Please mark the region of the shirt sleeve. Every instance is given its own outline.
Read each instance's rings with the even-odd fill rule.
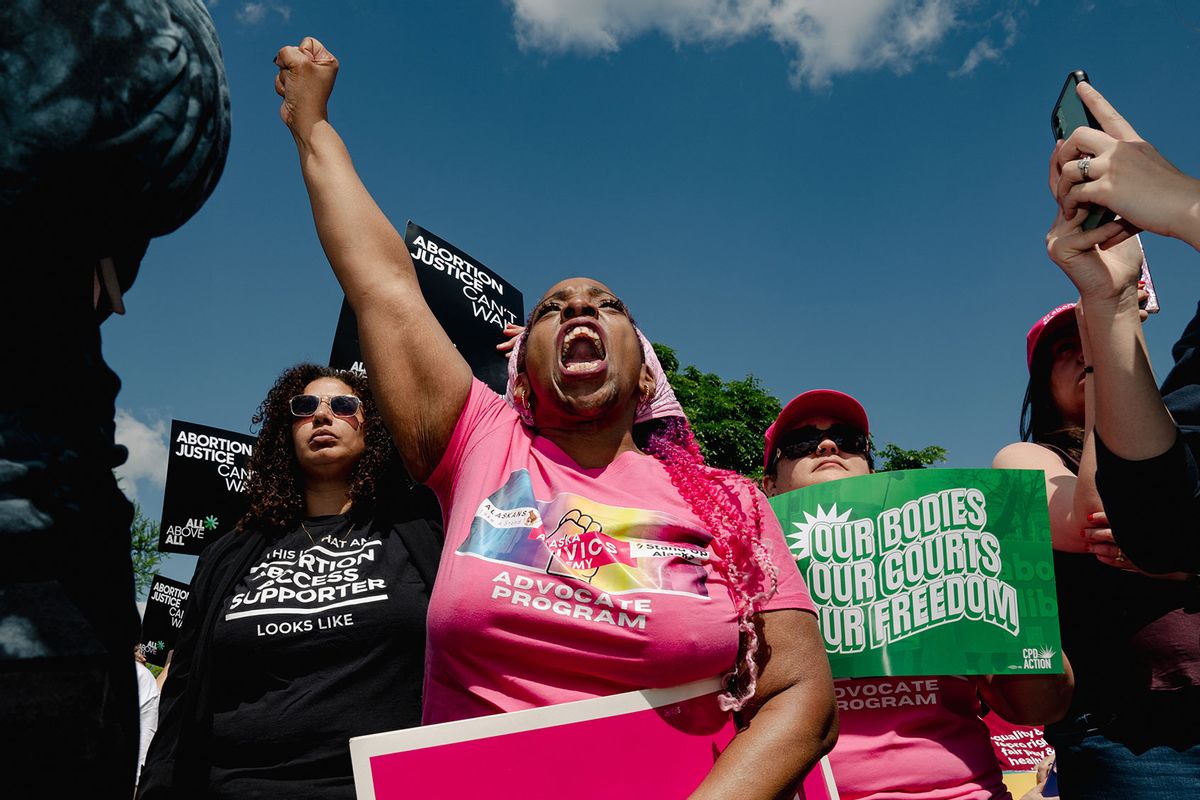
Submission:
[[[1200,474],[1195,455],[1179,435],[1169,451],[1149,459],[1132,462],[1115,455],[1104,444],[1099,432],[1095,431],[1097,462],[1096,482],[1116,542],[1135,565],[1149,572],[1200,571]]]
[[[1171,396],[1181,393],[1181,400],[1175,404],[1179,408],[1171,408],[1176,420],[1182,424],[1191,424],[1200,421],[1200,397],[1198,397],[1200,381],[1200,304],[1196,314],[1186,327],[1180,338],[1172,347],[1172,353],[1174,364],[1164,381],[1161,390],[1171,407]]]
[[[442,458],[425,483],[438,497],[443,509],[448,507],[447,502],[459,477],[461,469],[471,452],[485,439],[499,430],[521,425],[519,418],[507,402],[477,378],[473,378],[468,396]]]
[[[167,677],[158,695],[156,732],[151,739],[139,772],[137,795],[138,800],[167,800],[176,795],[175,770],[177,745],[183,728],[190,722],[186,718],[187,695],[195,652],[207,604],[212,601],[209,596],[208,587],[221,555],[236,542],[237,533],[230,533],[204,549],[198,559],[178,636],[167,665]]]
[[[139,740],[138,775],[145,762],[148,749],[151,741],[157,729],[159,709],[159,691],[154,677],[148,669],[135,662],[135,667],[138,683],[139,705]]]
[[[815,614],[816,610],[804,580],[788,547],[778,518],[762,493],[754,489],[752,502],[755,503],[762,520],[762,541],[778,573],[777,591],[763,606],[763,611],[794,609],[805,611]]]

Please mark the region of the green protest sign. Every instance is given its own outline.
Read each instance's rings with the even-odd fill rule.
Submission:
[[[1044,479],[1039,471],[930,469],[889,472],[822,483],[770,499],[814,601],[835,678],[904,675],[1056,673],[1063,671]]]

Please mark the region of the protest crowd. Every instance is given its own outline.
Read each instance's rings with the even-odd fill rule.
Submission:
[[[823,774],[844,800],[1014,800],[989,726],[1032,731],[1052,746],[1024,798],[1182,798],[1200,794],[1200,391],[1200,312],[1174,347],[1175,364],[1160,389],[1141,332],[1151,291],[1143,282],[1142,233],[1177,238],[1200,250],[1200,182],[1174,169],[1091,85],[1079,83],[1078,96],[1103,128],[1080,127],[1053,147],[1047,183],[1057,206],[1046,249],[1079,294],[1032,323],[1024,342],[1030,380],[1021,412],[1021,439],[996,453],[993,469],[1035,471],[1036,517],[1048,519],[1061,650],[1028,654],[1036,668],[935,674],[903,669],[847,674],[830,655],[835,621],[847,654],[875,621],[824,613],[826,590],[802,572],[781,507],[808,491],[845,492],[878,474],[868,411],[848,393],[817,386],[789,401],[763,435],[761,484],[707,463],[660,360],[618,294],[598,278],[566,277],[547,288],[521,326],[507,325],[491,356],[505,367],[503,393],[479,378],[426,298],[408,246],[366,190],[327,112],[339,61],[321,42],[309,37],[276,53],[280,116],[294,140],[320,243],[354,314],[366,374],[306,363],[284,369],[252,418],[260,428],[245,470],[248,507],[235,527],[202,550],[170,656],[157,684],[139,663],[130,684],[127,645],[121,650],[119,712],[94,724],[108,739],[97,753],[80,744],[79,787],[91,781],[95,795],[145,798],[351,798],[363,790],[347,742],[355,738],[717,679],[709,716],[729,735],[677,784],[693,799],[820,796],[809,777]],[[999,628],[1010,616],[997,546],[982,529],[982,492],[940,492],[940,515],[973,535],[908,549],[984,593]],[[940,586],[888,606],[886,622],[900,631],[945,601]],[[594,751],[630,743],[567,740],[561,745],[596,771],[612,767]],[[114,275],[96,270],[94,305],[120,306]],[[1083,224],[1094,206],[1116,215],[1094,228]],[[567,785],[548,795],[518,787],[512,796],[577,796]],[[82,609],[94,595],[89,584],[71,597]],[[215,182],[223,156],[211,158],[204,181]],[[625,798],[665,796],[627,784]],[[21,462],[14,451],[0,449],[0,466]],[[105,634],[109,643],[130,638],[123,628]],[[133,718],[141,705],[140,755]]]

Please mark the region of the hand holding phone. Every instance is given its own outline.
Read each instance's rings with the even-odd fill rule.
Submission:
[[[1083,102],[1076,91],[1079,83],[1091,83],[1085,70],[1075,70],[1068,75],[1051,114],[1051,126],[1055,141],[1066,140],[1077,128],[1085,127],[1100,131],[1104,130],[1091,111]],[[1160,309],[1159,298],[1154,286],[1143,251],[1141,280],[1148,294],[1147,299],[1140,304],[1148,313],[1157,313]],[[1093,205],[1081,226],[1082,230],[1091,230],[1114,220],[1117,214],[1101,206]],[[1141,249],[1140,238],[1137,246]]]
[[[1080,82],[1089,82],[1087,73],[1083,70],[1075,70],[1068,75],[1051,114],[1051,125],[1055,141],[1066,140],[1078,127],[1088,127],[1098,130],[1102,130],[1101,126],[1077,94],[1076,87]],[[1103,207],[1093,206],[1082,225],[1082,230],[1090,230],[1112,221],[1117,215]]]

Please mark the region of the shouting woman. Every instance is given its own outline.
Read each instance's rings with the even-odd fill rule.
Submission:
[[[661,371],[623,302],[601,281],[575,277],[555,283],[537,303],[513,355],[509,404],[475,379],[424,301],[405,243],[367,193],[326,113],[338,62],[318,41],[310,38],[277,54],[280,114],[294,136],[321,243],[358,319],[360,338],[387,424],[410,473],[433,488],[441,500],[448,538],[430,608],[425,720],[436,723],[726,675],[724,707],[742,711],[742,727],[693,796],[772,798],[796,782],[832,744],[836,734],[831,681],[810,599],[766,501],[744,478],[706,466]]]

